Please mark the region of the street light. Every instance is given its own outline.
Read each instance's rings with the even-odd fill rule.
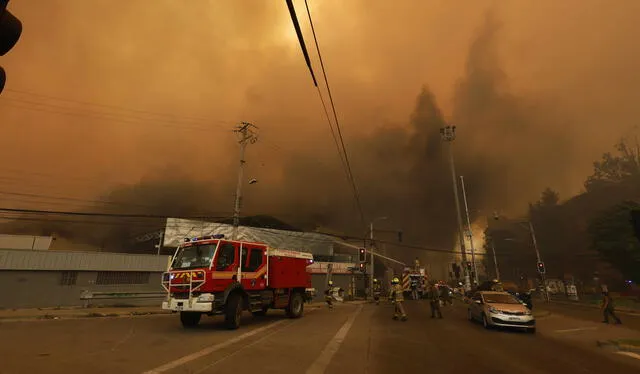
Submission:
[[[453,142],[456,137],[456,126],[446,126],[440,129],[442,140],[449,144],[449,154],[451,174],[452,174],[453,188],[457,217],[459,236],[461,250],[462,262],[466,262],[466,255],[464,233],[460,204],[459,200],[457,180],[456,176],[453,149]],[[470,276],[469,271],[466,271],[465,278],[465,287],[468,292],[471,288]]]
[[[497,280],[500,281],[500,277],[499,268],[498,264],[497,259],[495,248],[495,242],[493,237],[492,236],[488,236],[487,238],[490,242],[492,251],[495,269],[496,277]]]
[[[374,222],[382,220],[386,220],[389,218],[386,216],[381,216],[383,217],[378,217],[371,221],[370,224],[370,260],[370,267],[371,267],[369,283],[369,289],[372,295],[373,295],[373,290],[374,268],[374,253],[373,249],[374,231]]]
[[[519,223],[521,227],[530,232],[533,245],[536,253],[537,263],[538,264],[542,263],[544,265],[541,267],[537,264],[537,268],[541,278],[542,284],[544,291],[545,301],[549,302],[550,301],[546,284],[546,280],[544,264],[541,257],[537,243],[535,232],[533,225],[531,221],[524,221]],[[498,220],[499,216],[495,214],[493,219]],[[511,241],[516,241],[511,238],[507,238],[504,240]],[[521,225],[523,224],[528,225],[528,227]]]

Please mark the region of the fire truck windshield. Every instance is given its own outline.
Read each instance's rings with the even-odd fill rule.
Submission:
[[[196,268],[209,267],[214,256],[217,243],[211,243],[213,244],[194,245],[180,248],[180,249],[172,264],[172,269],[191,269]]]

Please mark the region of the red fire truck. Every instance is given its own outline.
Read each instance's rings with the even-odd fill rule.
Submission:
[[[163,274],[162,284],[168,294],[166,300],[162,304],[162,309],[180,312],[180,319],[184,327],[193,327],[198,325],[203,314],[210,315],[224,315],[226,325],[232,329],[238,329],[242,312],[247,309],[255,315],[264,315],[268,309],[284,309],[290,318],[298,318],[302,316],[305,302],[310,300],[311,284],[311,273],[306,270],[307,266],[313,263],[312,253],[271,248],[262,243],[227,240],[220,234],[189,239],[187,237],[174,254],[169,271]]]

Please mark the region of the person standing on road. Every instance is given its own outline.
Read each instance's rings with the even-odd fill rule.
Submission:
[[[330,310],[333,309],[333,283],[331,280],[328,282],[328,286],[326,290],[325,291],[325,300]]]
[[[396,320],[400,318],[403,322],[407,320],[407,316],[404,309],[403,304],[404,299],[403,296],[403,289],[398,278],[394,277],[392,280],[392,285],[390,294],[390,298],[393,303],[395,307],[394,312],[393,319]]]
[[[440,293],[435,283],[431,285],[431,286],[429,294],[430,300],[431,314],[431,318],[436,318],[436,313],[438,317],[438,318],[443,319],[440,306]]]
[[[603,294],[602,308],[604,320],[601,322],[605,323],[609,323],[609,315],[616,321],[615,324],[621,324],[621,320],[615,313],[615,307],[613,299],[610,295],[608,291],[604,291]]]
[[[413,300],[417,300],[418,298],[418,283],[416,279],[412,277],[411,280],[410,286],[411,290],[411,295]]]
[[[376,278],[373,281],[373,297],[376,305],[379,305],[381,292],[381,286]]]

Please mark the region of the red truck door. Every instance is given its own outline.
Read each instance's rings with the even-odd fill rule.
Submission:
[[[266,284],[266,246],[247,244],[243,244],[242,278],[241,283],[246,290],[257,290],[264,289]]]
[[[239,261],[238,255],[239,243],[229,242],[221,242],[218,249],[214,262],[212,275],[213,281],[217,286],[228,285],[237,273],[237,268]]]

